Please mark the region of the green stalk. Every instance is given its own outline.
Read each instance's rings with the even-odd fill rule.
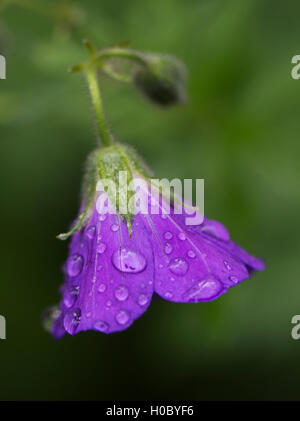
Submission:
[[[85,69],[84,73],[87,81],[90,94],[95,113],[98,133],[102,146],[108,146],[114,143],[113,139],[109,131],[106,121],[101,97],[100,89],[97,78],[97,74],[96,70],[93,66],[89,66]]]
[[[98,52],[96,58],[102,60],[108,58],[124,58],[133,61],[142,65],[147,65],[147,61],[146,60],[143,56],[143,54],[131,49],[118,48],[114,47],[115,48],[108,48]]]

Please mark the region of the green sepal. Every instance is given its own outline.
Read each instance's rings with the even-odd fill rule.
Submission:
[[[112,205],[126,222],[130,234],[131,231],[131,222],[134,215],[128,208],[129,201],[134,192],[129,191],[129,185],[133,179],[133,166],[123,146],[118,144],[113,146],[103,148],[98,150],[97,157],[97,167],[99,179],[108,179],[114,182],[114,184],[117,188],[116,195],[113,195],[109,188],[104,186],[104,188]],[[126,182],[120,185],[120,173],[126,173]],[[126,210],[126,212],[122,211]]]
[[[126,145],[122,145],[122,148],[127,155],[129,159],[129,163],[135,174],[136,173],[139,177],[143,177],[147,179],[154,176],[153,172],[149,167],[144,160],[137,152],[132,146]]]
[[[117,212],[126,222],[130,236],[131,234],[131,223],[134,213],[129,206],[129,202],[135,191],[129,190],[129,185],[133,180],[134,176],[148,180],[152,175],[151,171],[133,148],[126,145],[117,144],[97,149],[90,154],[87,161],[86,170],[82,187],[82,197],[84,206],[70,232],[60,234],[56,237],[61,240],[66,240],[76,232],[86,225],[90,216],[94,209],[97,194],[97,182],[100,180],[108,180],[113,181],[116,188],[116,194],[115,196],[108,186],[103,186],[111,205],[115,208]],[[126,173],[126,183],[120,184],[120,173]]]

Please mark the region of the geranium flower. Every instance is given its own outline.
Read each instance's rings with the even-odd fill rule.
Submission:
[[[210,301],[220,297],[232,287],[247,279],[254,270],[264,270],[264,262],[250,255],[231,240],[227,229],[219,222],[206,219],[199,225],[186,225],[186,212],[177,215],[172,205],[168,214],[163,198],[150,188],[150,184],[139,195],[140,209],[146,209],[147,213],[140,212],[132,216],[130,232],[126,219],[117,212],[115,206],[107,206],[110,196],[103,192],[100,194],[95,190],[89,213],[82,227],[73,234],[69,250],[69,256],[64,267],[65,281],[61,290],[62,298],[59,307],[53,314],[55,319],[50,330],[56,338],[67,332],[72,335],[82,331],[92,329],[105,333],[111,333],[126,329],[148,309],[154,293],[166,300],[181,303],[190,303]],[[118,154],[125,156],[128,164],[128,170],[134,177],[141,176],[133,161],[120,146],[102,149],[101,156],[107,162],[118,161]],[[150,207],[157,204],[158,214],[151,214]]]
[[[102,145],[90,155],[84,182],[82,203],[78,217],[68,233],[59,235],[60,240],[71,237],[68,258],[64,266],[64,283],[60,290],[62,296],[59,306],[48,309],[45,314],[46,326],[56,339],[67,333],[72,335],[85,330],[95,330],[108,334],[126,329],[147,310],[155,293],[164,299],[179,303],[196,303],[214,300],[250,276],[254,270],[264,270],[264,262],[250,255],[231,240],[228,231],[221,223],[204,218],[197,209],[193,210],[195,217],[201,221],[196,225],[187,225],[187,216],[191,216],[189,203],[182,204],[183,213],[177,213],[178,198],[172,196],[171,207],[159,189],[150,188],[151,174],[137,154],[129,147],[116,143],[106,126],[96,72],[99,68],[111,76],[124,79],[123,75],[114,68],[109,60],[113,58],[133,60],[138,67],[133,69],[133,82],[153,101],[165,106],[180,102],[183,97],[183,77],[177,61],[161,55],[147,55],[131,50],[115,47],[98,52],[86,42],[92,60],[74,67],[73,71],[81,71],[85,74],[95,110],[98,130]],[[126,175],[125,184],[117,184],[120,174]]]

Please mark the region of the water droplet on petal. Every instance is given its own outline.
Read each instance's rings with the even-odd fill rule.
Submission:
[[[67,261],[67,272],[69,276],[74,277],[80,274],[83,268],[83,265],[84,261],[82,256],[78,254],[74,254],[70,256]]]
[[[120,301],[124,301],[128,298],[129,294],[128,288],[126,287],[127,286],[121,285],[117,287],[115,291],[115,295],[116,299]]]
[[[125,325],[130,320],[130,316],[128,312],[124,310],[120,310],[116,315],[116,321],[121,325]]]
[[[175,258],[170,261],[169,266],[170,271],[176,275],[182,276],[185,275],[188,270],[189,267],[188,264],[185,259],[181,258]]]
[[[102,283],[98,286],[98,291],[101,293],[105,292],[106,288],[106,284]]]
[[[71,308],[74,305],[79,294],[79,286],[75,286],[77,287],[71,287],[66,289],[63,296],[63,300],[64,304],[67,308]]]
[[[178,235],[178,238],[182,241],[186,240],[186,236],[184,232],[180,232]]]
[[[171,244],[170,243],[166,243],[164,250],[166,254],[171,254],[173,250],[173,248]]]
[[[81,311],[79,308],[75,308],[77,309],[70,310],[65,314],[63,322],[65,330],[72,335],[74,335],[77,329],[80,322],[81,316]]]
[[[109,299],[106,303],[106,307],[109,308],[112,306],[112,301],[110,300]]]
[[[115,232],[119,230],[119,225],[115,224],[112,224],[111,227],[111,231]]]
[[[166,233],[165,231],[164,238],[167,240],[171,240],[173,238],[173,234],[171,232],[167,231]]]
[[[140,294],[138,298],[138,304],[141,306],[143,306],[147,304],[149,300],[150,299],[146,296],[148,295],[142,294]]]
[[[196,257],[196,253],[192,250],[189,250],[188,253],[187,253],[190,258],[195,258]]]
[[[86,231],[86,236],[90,239],[92,240],[95,236],[96,228],[95,226],[90,226]]]
[[[224,287],[222,283],[218,278],[213,275],[209,275],[202,279],[204,280],[199,281],[189,289],[182,295],[182,298],[191,302],[196,301],[206,301],[211,300],[215,298],[223,291]]]
[[[92,314],[91,312],[87,312],[86,314],[86,318],[90,318]]]
[[[145,258],[141,253],[130,248],[125,247],[121,247],[113,253],[112,262],[116,269],[122,272],[131,273],[137,273],[142,272],[146,268],[147,262]]]
[[[106,212],[105,214],[100,214],[99,218],[101,222],[102,221],[105,221],[107,216]]]
[[[172,298],[173,294],[170,292],[168,290],[165,294],[165,297],[168,298]]]
[[[109,326],[108,323],[107,323],[103,321],[99,320],[94,323],[94,329],[98,330],[96,331],[104,332],[108,331]]]
[[[225,261],[223,262],[225,267],[229,272],[232,268],[227,261],[223,260]]]
[[[229,280],[235,284],[238,283],[238,277],[234,276],[230,276],[229,279]]]
[[[167,215],[163,213],[162,215],[161,213],[161,217],[164,221],[167,217]]]
[[[101,242],[97,245],[97,252],[100,254],[104,253],[106,249],[106,244]]]

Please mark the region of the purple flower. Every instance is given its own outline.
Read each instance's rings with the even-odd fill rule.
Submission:
[[[44,322],[55,338],[60,338],[67,332],[72,335],[90,329],[109,334],[126,329],[148,309],[154,293],[169,301],[184,303],[204,302],[214,300],[245,279],[255,270],[264,270],[264,262],[250,255],[230,240],[229,234],[225,227],[218,222],[204,218],[194,209],[194,219],[202,220],[196,225],[185,225],[191,219],[190,204],[185,204],[180,215],[177,211],[178,198],[173,195],[171,201],[175,207],[167,206],[164,192],[150,188],[150,172],[132,148],[116,143],[105,121],[97,77],[99,70],[118,80],[132,81],[149,99],[160,105],[167,106],[183,101],[185,94],[183,66],[176,59],[156,54],[147,54],[120,46],[97,50],[89,41],[85,41],[91,59],[72,67],[72,72],[83,72],[87,82],[95,112],[99,137],[101,144],[89,157],[83,188],[83,198],[79,215],[70,232],[58,236],[61,240],[72,236],[68,258],[64,266],[64,283],[61,289],[62,298],[58,306],[46,310]],[[109,61],[116,58],[129,61],[133,70],[130,75],[115,70]],[[139,186],[138,180],[144,181],[143,187]],[[98,189],[99,181],[103,186],[102,191]]]
[[[181,303],[191,303],[211,301],[226,293],[228,289],[247,279],[254,270],[264,270],[264,262],[250,255],[231,240],[227,230],[220,222],[204,219],[202,224],[195,226],[186,226],[185,214],[175,214],[172,206],[169,214],[164,214],[164,202],[148,190],[143,194],[142,199],[149,205],[150,199],[158,204],[159,214],[137,214],[132,217],[130,236],[127,221],[118,213],[104,213],[105,201],[93,200],[91,210],[82,227],[73,234],[69,250],[69,256],[64,267],[65,282],[61,290],[62,298],[58,309],[51,311],[52,322],[50,329],[55,338],[59,338],[66,332],[73,335],[81,331],[92,329],[108,334],[126,329],[148,309],[154,292],[166,300]]]

